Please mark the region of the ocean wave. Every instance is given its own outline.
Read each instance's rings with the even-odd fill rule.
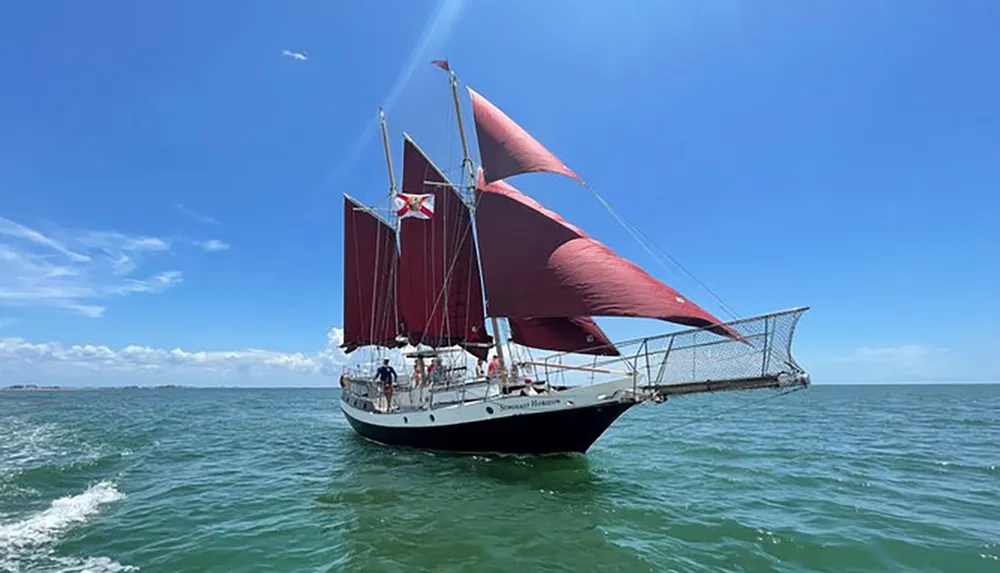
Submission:
[[[0,423],[0,434],[9,437],[0,443],[0,482],[7,481],[21,474],[35,470],[57,467],[62,468],[84,466],[92,464],[115,453],[105,444],[94,444],[82,439],[77,433],[68,430],[55,423],[36,424],[15,418],[10,418]]]
[[[100,481],[79,494],[55,499],[47,509],[17,520],[0,523],[0,569],[17,572],[23,570],[40,571],[111,572],[131,570],[109,559],[101,557],[76,558],[54,556],[54,547],[68,530],[77,525],[85,523],[100,511],[101,506],[123,499],[123,495],[111,481]]]
[[[44,565],[40,568],[33,568],[32,571],[36,573],[122,573],[140,571],[136,566],[124,565],[106,557],[71,558],[52,558],[50,565]]]

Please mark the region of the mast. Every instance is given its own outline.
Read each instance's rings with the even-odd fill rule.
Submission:
[[[391,153],[386,119],[386,115],[383,108],[379,106],[379,114],[381,131],[389,180],[389,192],[387,198],[388,214],[394,233],[394,243],[398,251],[399,241],[399,222],[398,218],[393,216],[393,200],[397,193],[396,182],[391,157]],[[399,325],[398,292],[398,281],[396,275],[398,272],[398,265],[392,269],[392,287],[394,300],[398,302],[393,307],[394,317],[394,324]]]
[[[391,211],[393,197],[396,195],[397,191],[393,168],[386,120],[386,116],[384,111],[380,106],[379,111],[380,124],[383,143],[388,172],[389,182],[389,206]]]
[[[470,206],[470,215],[473,221],[472,229],[473,239],[476,240],[475,224],[474,189],[476,182],[476,176],[469,150],[462,117],[458,92],[458,81],[456,75],[449,65],[447,70],[449,75],[449,81],[455,109],[463,153],[463,178],[468,177],[468,183],[466,187],[468,195],[467,199]],[[500,330],[498,319],[494,316],[490,316],[500,368],[501,382],[504,387],[508,383],[503,347],[503,337]],[[483,295],[488,296],[484,288]]]

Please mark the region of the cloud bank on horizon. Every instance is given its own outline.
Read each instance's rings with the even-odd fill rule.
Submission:
[[[137,345],[129,345],[116,349],[97,344],[63,345],[57,342],[34,343],[20,338],[0,338],[0,386],[19,384],[82,386],[164,385],[173,384],[200,386],[332,386],[347,359],[340,346],[343,341],[343,331],[337,327],[328,330],[326,347],[314,353],[272,351],[261,349],[218,351],[194,351],[179,349],[161,349]]]

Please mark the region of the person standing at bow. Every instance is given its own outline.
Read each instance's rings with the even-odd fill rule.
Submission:
[[[397,374],[393,367],[389,364],[389,359],[384,359],[382,366],[379,367],[376,373],[376,379],[381,381],[386,399],[386,407],[387,411],[392,410],[392,405],[393,385],[397,378]]]

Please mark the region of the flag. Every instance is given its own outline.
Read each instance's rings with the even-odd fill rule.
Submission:
[[[415,217],[421,219],[429,219],[433,215],[434,203],[434,194],[414,194],[398,193],[394,199],[396,213],[399,218]]]
[[[436,66],[445,71],[450,71],[450,66],[448,60],[432,60],[430,63]]]

